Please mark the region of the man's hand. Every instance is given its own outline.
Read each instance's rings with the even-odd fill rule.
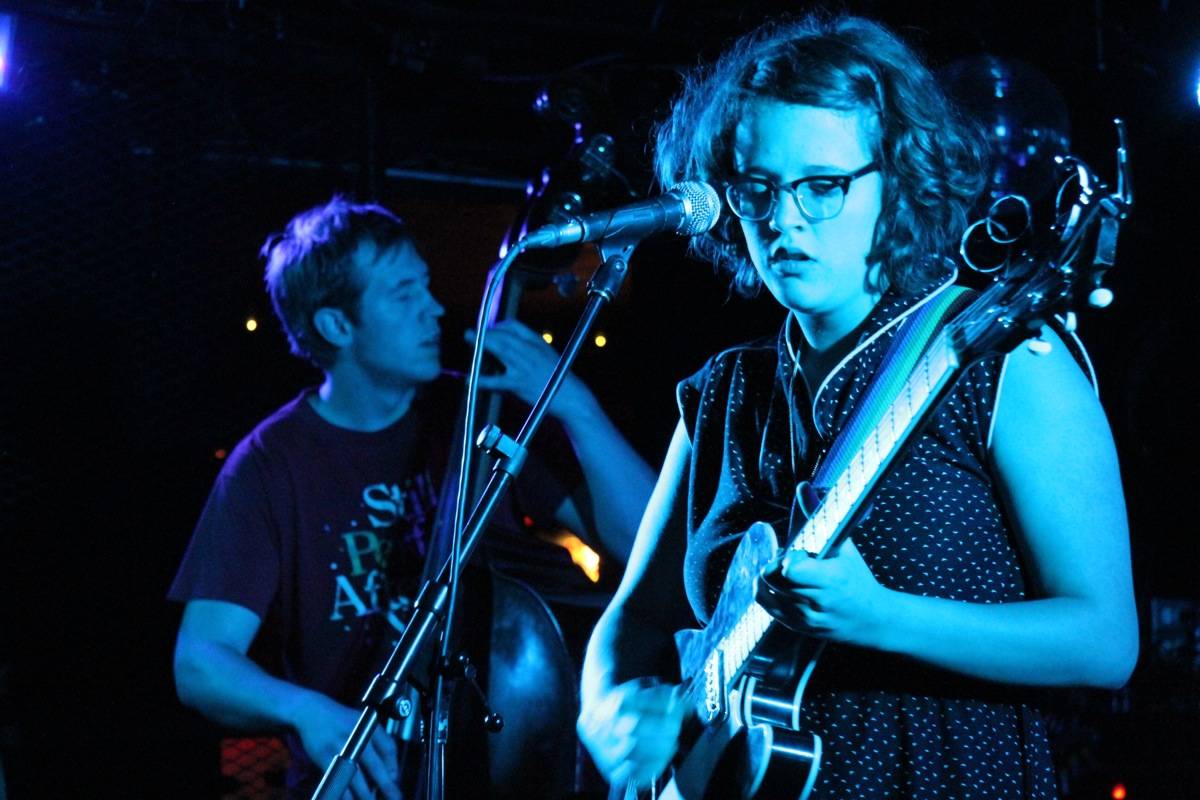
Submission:
[[[359,717],[359,713],[315,691],[300,707],[294,725],[305,751],[319,768],[325,769],[342,748]],[[358,763],[358,769],[350,786],[350,793],[354,800],[373,800],[378,797],[394,800],[401,800],[402,796],[398,785],[399,775],[396,743],[379,725],[374,731],[368,747],[364,748]]]
[[[499,322],[486,330],[484,349],[501,361],[505,368],[503,373],[495,375],[481,375],[479,386],[484,389],[510,392],[531,405],[535,402],[557,363],[558,353],[535,332],[514,318]],[[553,416],[560,418],[578,413],[596,403],[590,391],[577,377],[569,372],[549,409]],[[468,342],[474,342],[475,330],[469,330],[463,335]]]

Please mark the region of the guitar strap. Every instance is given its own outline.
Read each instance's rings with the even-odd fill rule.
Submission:
[[[974,291],[958,286],[950,286],[925,303],[902,323],[873,378],[810,481],[811,488],[820,496],[835,482],[877,426],[907,381],[913,369],[935,335],[945,323],[969,304],[975,295]]]

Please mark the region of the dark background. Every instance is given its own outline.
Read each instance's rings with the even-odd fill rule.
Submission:
[[[215,731],[177,705],[169,665],[178,611],[162,599],[224,450],[316,375],[289,356],[262,289],[257,247],[293,213],[340,191],[381,199],[407,217],[423,244],[452,343],[468,325],[500,242],[525,208],[525,185],[548,169],[550,193],[582,187],[579,163],[566,157],[576,132],[612,134],[618,177],[593,182],[582,195],[592,209],[650,192],[645,135],[677,87],[677,72],[715,54],[735,34],[798,3],[509,2],[103,2],[0,2],[18,21],[7,90],[0,94],[0,411],[0,752],[11,797],[210,797],[217,791]],[[1066,98],[1073,150],[1111,178],[1114,115],[1128,120],[1139,207],[1123,233],[1112,309],[1083,315],[1082,335],[1091,349],[1125,472],[1144,646],[1131,687],[1119,693],[1067,693],[1055,718],[1066,796],[1102,798],[1121,780],[1132,798],[1197,797],[1197,581],[1194,351],[1184,346],[1198,312],[1195,185],[1200,176],[1200,9],[1184,1],[926,2],[851,2],[838,6],[892,23],[939,67],[982,52],[1030,63]],[[640,247],[630,283],[600,324],[611,345],[587,349],[578,368],[650,462],[658,463],[673,423],[672,385],[721,345],[774,329],[779,316],[769,303],[734,300],[708,266],[684,258],[680,242],[661,240]],[[522,317],[564,340],[581,300],[547,289],[526,296]],[[448,366],[465,366],[464,348],[448,347]]]

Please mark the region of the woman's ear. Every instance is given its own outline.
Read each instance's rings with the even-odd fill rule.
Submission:
[[[343,310],[331,307],[322,307],[315,311],[312,318],[314,329],[327,341],[332,345],[339,348],[346,346],[351,340],[353,336],[353,326]]]

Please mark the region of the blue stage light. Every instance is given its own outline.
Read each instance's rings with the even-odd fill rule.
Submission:
[[[10,14],[0,14],[0,92],[8,87],[8,77],[11,66],[11,48],[15,26],[15,17]]]

